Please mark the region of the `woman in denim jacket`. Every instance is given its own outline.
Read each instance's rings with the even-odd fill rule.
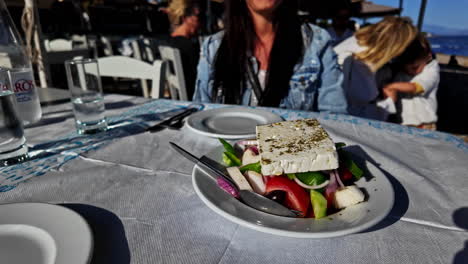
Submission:
[[[283,0],[225,0],[225,30],[207,38],[202,46],[195,92],[193,100],[197,102],[210,102],[230,104],[255,105],[314,111],[326,111],[340,113],[346,113],[347,105],[342,87],[343,75],[337,63],[336,55],[332,49],[330,37],[326,31],[310,24],[301,24],[297,16],[297,1]]]

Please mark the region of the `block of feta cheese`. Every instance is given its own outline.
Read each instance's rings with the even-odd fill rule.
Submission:
[[[330,170],[338,168],[338,155],[334,144],[329,136],[316,119],[304,119],[302,120],[288,121],[259,126],[256,127],[256,132],[259,149],[260,161],[262,166],[261,171],[263,175],[280,175],[284,173],[297,173],[313,171]]]

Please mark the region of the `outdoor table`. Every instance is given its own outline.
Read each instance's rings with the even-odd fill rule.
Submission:
[[[25,129],[27,139],[32,152],[45,147],[56,150],[10,169],[0,168],[0,203],[41,202],[64,205],[78,212],[87,220],[93,231],[94,241],[93,263],[338,263],[468,263],[468,145],[452,135],[343,115],[265,108],[287,119],[317,118],[335,141],[358,146],[390,179],[395,191],[395,204],[389,215],[380,223],[366,231],[342,237],[322,239],[299,239],[277,236],[252,230],[231,222],[212,211],[198,198],[192,186],[191,176],[193,164],[177,154],[168,146],[171,140],[198,155],[204,155],[220,145],[217,139],[200,136],[184,126],[181,130],[165,129],[155,133],[145,132],[145,128],[158,119],[171,115],[174,109],[181,108],[191,103],[168,100],[151,100],[132,96],[106,95],[107,112],[112,129],[101,134],[82,136],[76,135],[70,102],[43,107],[43,120]],[[230,106],[206,104],[205,109]]]
[[[68,89],[64,89],[52,88],[46,87],[48,88],[37,88],[37,90],[39,97],[41,105],[44,106],[63,103],[70,101],[70,93]]]

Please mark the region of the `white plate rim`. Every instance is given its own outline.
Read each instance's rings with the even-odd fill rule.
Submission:
[[[194,165],[192,172],[192,184],[197,195],[205,205],[218,214],[235,223],[249,228],[255,230],[265,233],[287,237],[315,239],[339,237],[356,233],[367,230],[381,221],[389,214],[394,205],[395,199],[395,194],[393,186],[387,177],[382,173],[383,177],[382,179],[389,189],[391,196],[388,201],[390,202],[388,207],[383,209],[379,215],[368,221],[358,226],[343,230],[328,232],[306,232],[290,231],[257,225],[243,219],[241,217],[232,215],[216,205],[205,196],[198,185],[196,178],[196,173],[203,173],[207,177],[205,172],[198,165]],[[241,204],[243,206],[255,211],[259,214],[262,214],[268,217],[275,218],[280,216],[270,215],[256,210],[249,207],[247,205]],[[315,221],[313,218],[311,221]]]
[[[256,136],[256,133],[246,134],[234,134],[214,133],[206,131],[201,130],[197,128],[192,124],[194,120],[201,117],[206,116],[219,111],[245,112],[258,115],[268,120],[268,123],[280,122],[284,120],[281,116],[265,110],[260,109],[248,108],[234,106],[231,107],[216,108],[198,112],[188,117],[186,124],[189,129],[201,135],[211,137],[216,137],[226,139],[235,139],[252,138]]]
[[[0,207],[5,206],[13,206],[13,210],[19,210],[19,207],[38,206],[44,207],[53,210],[57,212],[63,213],[73,217],[77,221],[74,223],[70,223],[70,228],[75,229],[82,229],[79,231],[84,233],[83,237],[86,237],[87,247],[84,249],[87,253],[84,259],[86,259],[85,263],[79,263],[82,264],[87,264],[91,263],[93,252],[94,245],[93,234],[91,228],[85,219],[81,215],[69,208],[56,204],[51,203],[35,202],[19,202],[17,203],[14,202],[10,203],[1,203]],[[61,219],[53,219],[48,223],[46,227],[37,226],[37,221],[35,221],[33,217],[28,219],[21,219],[21,225],[27,225],[39,228],[50,234],[54,240],[56,244],[57,250],[57,257],[60,251],[72,251],[72,248],[68,249],[64,249],[63,243],[61,243],[65,236],[59,238],[51,234],[50,230],[54,228],[53,222]],[[67,263],[72,264],[77,263],[72,259],[67,259]],[[19,224],[17,223],[4,223],[0,218],[0,225],[7,224]],[[61,259],[56,259],[55,263],[59,263]]]

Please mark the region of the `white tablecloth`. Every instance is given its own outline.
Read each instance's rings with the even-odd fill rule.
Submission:
[[[95,249],[92,263],[331,263],[468,263],[468,145],[448,134],[433,132],[346,116],[279,110],[274,111],[289,119],[317,116],[335,141],[342,141],[350,145],[357,145],[391,177],[396,193],[395,205],[388,217],[371,230],[343,237],[317,240],[287,238],[258,232],[235,224],[216,214],[203,204],[193,190],[191,179],[192,164],[172,151],[167,142],[174,141],[201,156],[219,145],[218,140],[197,135],[185,128],[178,131],[166,129],[156,133],[142,133],[123,135],[65,162],[40,176],[32,178],[0,193],[0,203],[23,202],[41,202],[64,204],[82,214],[91,225],[95,238]],[[44,107],[44,117],[41,123],[26,129],[27,141],[33,145],[66,137],[75,129],[69,104]],[[105,97],[112,109],[108,111],[109,115],[119,115],[130,109],[138,109],[128,115],[140,113],[145,99],[113,95]],[[152,103],[153,107],[165,109],[172,105],[170,101],[161,100]]]

